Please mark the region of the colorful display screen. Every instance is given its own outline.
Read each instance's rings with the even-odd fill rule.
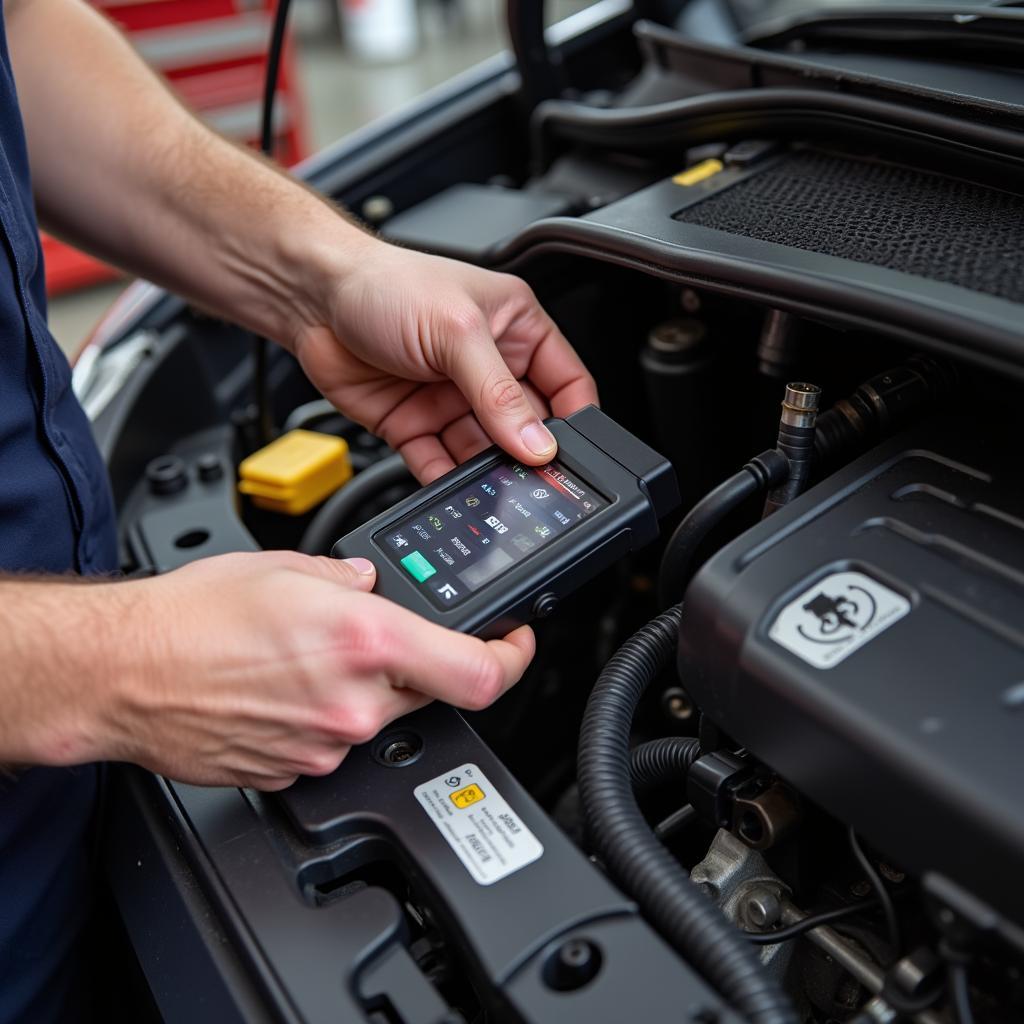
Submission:
[[[460,485],[415,514],[374,535],[374,542],[388,554],[389,559],[440,607],[452,607],[608,504],[599,494],[556,461],[540,469],[509,462],[499,464]]]

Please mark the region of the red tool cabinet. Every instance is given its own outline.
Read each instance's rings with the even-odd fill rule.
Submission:
[[[144,58],[166,77],[176,91],[217,130],[235,139],[258,146],[266,55],[275,0],[91,0],[127,33]],[[275,107],[275,157],[287,166],[306,154],[307,136],[304,103],[296,77],[293,48],[288,42],[283,55]],[[43,238],[48,292],[52,295],[114,277],[117,272],[44,233]]]

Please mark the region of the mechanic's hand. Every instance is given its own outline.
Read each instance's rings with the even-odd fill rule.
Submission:
[[[309,378],[334,405],[401,452],[420,482],[429,482],[494,442],[525,464],[546,464],[556,453],[556,443],[540,419],[549,415],[565,416],[598,399],[593,378],[523,280],[450,260],[400,249],[368,237],[358,258],[326,298],[325,326],[301,327],[292,347]]]
[[[228,555],[202,560],[156,579],[108,585],[124,595],[126,620],[119,623],[120,634],[141,639],[126,673],[118,673],[114,700],[108,700],[99,758],[130,761],[176,779],[197,784],[240,785],[266,790],[283,789],[299,775],[324,775],[334,770],[352,746],[369,741],[387,723],[437,698],[466,709],[485,708],[517,681],[535,652],[531,629],[519,628],[505,639],[487,642],[445,629],[370,592],[376,576],[366,559],[340,560],[283,552]]]

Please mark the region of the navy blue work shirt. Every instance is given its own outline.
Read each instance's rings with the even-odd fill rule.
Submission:
[[[0,26],[0,381],[0,573],[103,573],[117,569],[113,506],[106,474],[87,421],[71,390],[69,365],[47,329],[43,263],[33,205],[26,146],[5,34]],[[35,768],[0,776],[0,1024],[64,1022],[75,1018],[76,942],[90,903],[87,837],[96,800],[97,768],[88,766],[74,769]]]

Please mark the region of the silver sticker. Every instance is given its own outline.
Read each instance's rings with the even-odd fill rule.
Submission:
[[[470,763],[458,767],[416,787],[413,794],[475,881],[482,885],[490,885],[539,859],[544,851],[542,845],[496,789],[478,766]]]

